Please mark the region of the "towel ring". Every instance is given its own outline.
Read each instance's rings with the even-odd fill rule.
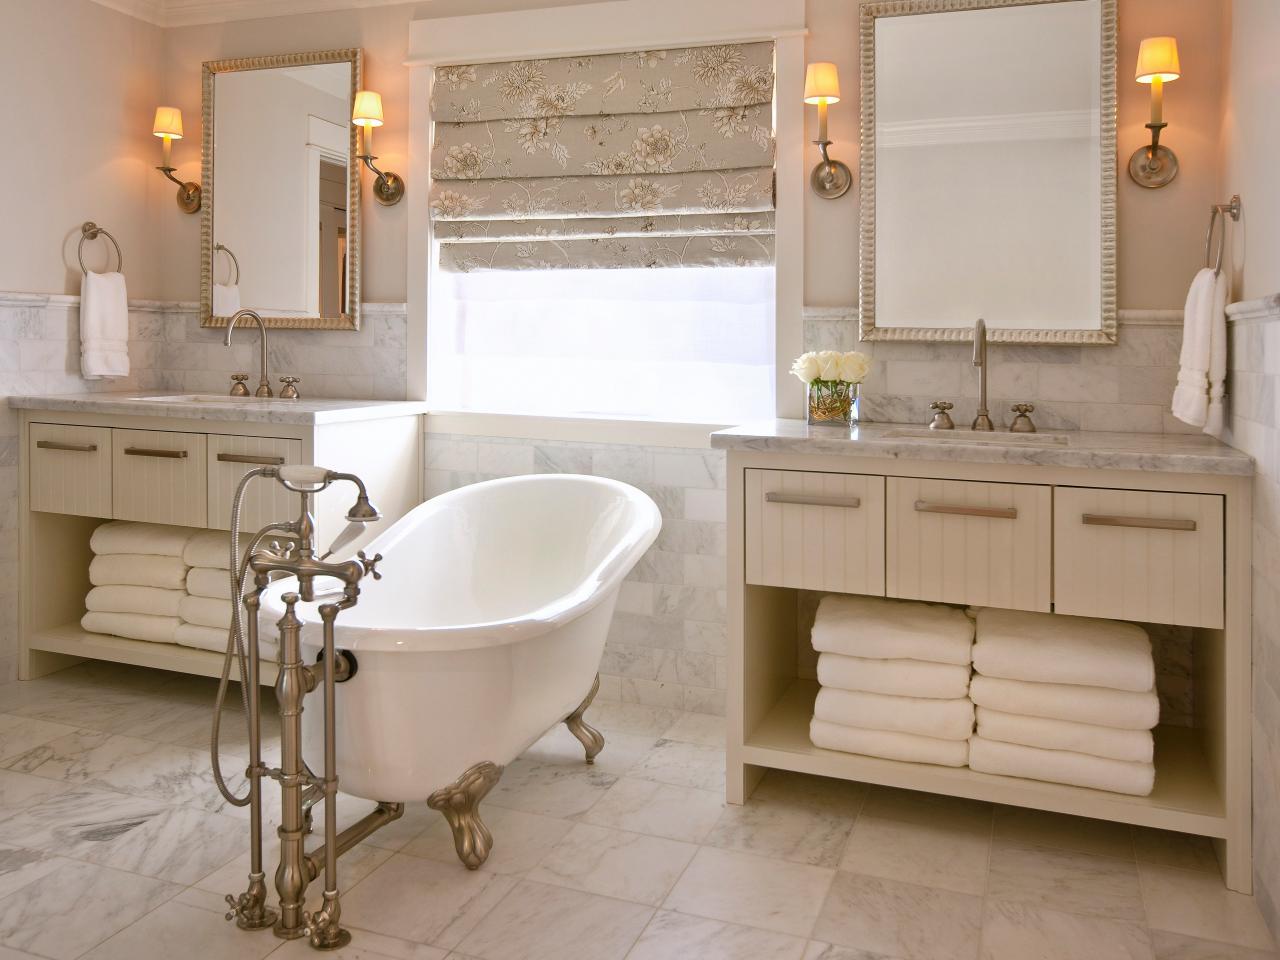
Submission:
[[[230,248],[223,244],[219,243],[214,245],[215,253],[219,251],[223,252],[229,257],[234,268],[234,277],[233,284],[238,286],[240,281],[240,269],[238,260]]]
[[[1221,272],[1222,262],[1224,252],[1226,231],[1226,217],[1230,217],[1233,221],[1238,222],[1241,215],[1241,199],[1238,194],[1233,196],[1229,203],[1221,204],[1214,204],[1211,209],[1211,217],[1206,236],[1205,255],[1205,267],[1213,269],[1215,273]],[[1216,254],[1213,253],[1213,246],[1214,228],[1221,217],[1222,226],[1219,233]]]
[[[77,257],[83,273],[87,276],[89,272],[83,261],[83,246],[87,240],[95,240],[104,235],[111,243],[115,250],[117,258],[117,272],[123,272],[123,263],[121,251],[119,244],[110,232],[91,221],[82,224],[81,229],[82,233],[77,250]]]

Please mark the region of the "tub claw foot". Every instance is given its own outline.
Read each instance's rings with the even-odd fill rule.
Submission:
[[[593,764],[596,756],[604,748],[604,736],[584,720],[584,714],[593,701],[599,687],[599,675],[597,674],[590,691],[581,704],[563,721],[568,729],[584,746],[587,764]]]
[[[452,829],[456,851],[461,862],[470,870],[478,869],[487,859],[492,846],[492,835],[479,815],[479,804],[497,783],[504,769],[485,760],[469,768],[454,783],[431,794],[427,801],[429,807],[442,813]]]

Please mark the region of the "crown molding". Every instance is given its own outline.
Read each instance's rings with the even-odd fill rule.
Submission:
[[[98,4],[163,28],[210,24],[399,5],[407,5],[408,0],[92,0]]]

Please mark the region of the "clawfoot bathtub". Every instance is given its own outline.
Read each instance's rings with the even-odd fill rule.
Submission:
[[[618,481],[575,475],[540,475],[490,481],[455,490],[418,506],[364,549],[382,554],[382,581],[364,585],[360,602],[337,622],[336,646],[354,655],[356,673],[336,688],[337,763],[342,792],[381,802],[427,801],[450,822],[459,858],[473,870],[486,860],[493,839],[478,814],[479,802],[499,780],[503,767],[560,721],[583,743],[587,763],[604,747],[603,737],[582,718],[598,687],[598,668],[621,582],[656,538],[662,524],[658,509],[646,494]],[[316,603],[298,605],[304,651],[313,660],[321,646],[319,604],[329,599],[318,585]],[[323,713],[313,709],[303,713],[304,750],[310,769],[320,769]],[[274,584],[263,597],[263,629],[284,614],[280,594],[296,587],[290,579]]]

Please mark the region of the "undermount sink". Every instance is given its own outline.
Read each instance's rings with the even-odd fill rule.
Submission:
[[[292,402],[281,398],[261,398],[254,396],[234,396],[223,394],[187,394],[179,395],[139,396],[131,397],[132,400],[162,403],[235,403]]]
[[[917,428],[886,431],[882,436],[883,439],[902,439],[925,440],[942,443],[977,445],[1020,446],[1069,446],[1069,438],[1065,435],[1061,434],[994,432],[983,432],[960,429],[939,431]]]

